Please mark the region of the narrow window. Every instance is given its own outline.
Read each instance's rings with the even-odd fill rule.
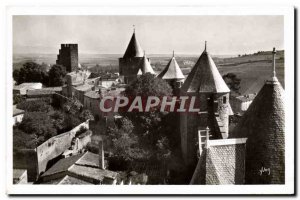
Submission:
[[[226,104],[226,96],[224,96],[223,99],[223,104]]]

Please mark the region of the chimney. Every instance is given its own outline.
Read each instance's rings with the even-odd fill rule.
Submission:
[[[99,168],[101,169],[105,169],[105,164],[104,166],[105,161],[104,156],[103,144],[103,140],[101,139],[99,142]]]

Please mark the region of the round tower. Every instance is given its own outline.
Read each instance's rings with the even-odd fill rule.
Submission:
[[[284,91],[276,76],[275,69],[275,56],[276,52],[274,47],[273,52],[273,57],[272,76],[266,82],[255,98],[250,106],[234,129],[231,136],[233,138],[238,138],[247,137],[246,150],[246,159],[245,163],[246,167],[245,176],[245,184],[285,184],[285,117],[284,102]]]
[[[184,76],[175,58],[175,54],[173,50],[173,55],[172,57],[165,68],[164,69],[157,77],[166,80],[173,89],[174,90],[176,90],[180,88],[182,84],[185,77]]]
[[[205,48],[203,52],[188,76],[181,89],[181,96],[195,96],[197,99],[197,104],[201,110],[197,115],[189,113],[185,113],[181,114],[181,145],[183,157],[187,165],[193,165],[197,160],[197,153],[198,133],[203,134],[208,126],[211,131],[210,139],[216,139],[227,138],[228,134],[229,112],[230,108],[229,99],[229,93],[230,91],[219,72],[213,60],[207,51],[207,45],[205,41]]]

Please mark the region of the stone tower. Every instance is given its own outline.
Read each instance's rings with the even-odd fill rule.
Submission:
[[[173,55],[169,62],[162,72],[158,75],[158,77],[163,79],[166,80],[173,89],[177,89],[180,88],[183,81],[185,77],[184,76],[175,58],[174,52],[173,50]]]
[[[122,76],[124,76],[124,82],[127,84],[136,79],[138,71],[139,71],[139,65],[140,63],[143,59],[143,51],[139,43],[136,38],[135,31],[134,31],[128,46],[123,57],[121,58],[119,58],[119,74]]]
[[[195,96],[197,100],[196,101],[197,106],[201,111],[198,113],[182,113],[180,117],[181,146],[183,158],[187,166],[195,167],[197,161],[198,141],[198,133],[205,136],[206,128],[210,128],[210,139],[223,139],[228,138],[228,131],[229,115],[231,108],[229,102],[229,93],[230,91],[219,72],[212,58],[206,50],[206,41],[205,43],[205,49],[198,60],[181,88],[181,96],[188,96],[190,97]]]
[[[266,82],[255,98],[250,106],[234,129],[231,135],[232,138],[238,138],[247,137],[246,150],[246,159],[245,184],[285,184],[285,121],[284,98],[284,90],[276,77],[275,68],[275,49],[273,49],[273,75]]]
[[[144,51],[144,55],[142,61],[140,63],[138,69],[139,67],[139,70],[137,74],[137,75],[141,75],[147,73],[155,74],[155,73],[149,61],[149,60],[146,55]]]
[[[60,48],[59,53],[57,56],[56,64],[62,65],[66,67],[67,72],[71,72],[77,70],[78,66],[78,44],[61,44],[61,50]]]

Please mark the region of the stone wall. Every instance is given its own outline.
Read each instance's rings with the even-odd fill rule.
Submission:
[[[89,129],[89,125],[88,121],[84,122],[71,130],[67,132],[56,136],[49,139],[45,142],[36,148],[38,164],[38,174],[45,172],[48,162],[62,154],[63,152],[71,146],[71,142],[73,138],[74,138],[76,133],[82,126],[87,128],[88,129]]]
[[[35,149],[21,149],[13,151],[13,168],[18,169],[27,169],[28,175],[28,182],[32,182],[36,181],[40,174],[46,171],[48,162],[56,158],[62,154],[66,150],[71,146],[71,142],[75,135],[78,130],[83,126],[89,129],[89,121],[85,121],[71,130],[62,134],[53,137],[49,139]],[[87,134],[87,138],[83,137],[79,139],[78,143],[80,148],[84,148],[85,145],[91,140],[91,136]]]

